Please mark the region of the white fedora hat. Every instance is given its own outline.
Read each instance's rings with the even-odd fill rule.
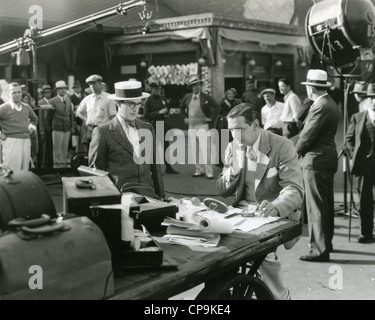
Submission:
[[[301,84],[304,85],[311,86],[328,88],[333,84],[329,82],[328,81],[328,76],[326,72],[326,71],[318,69],[312,69],[308,71],[307,78],[306,82],[302,82]]]
[[[123,101],[142,99],[146,98],[150,96],[150,94],[142,91],[142,86],[141,82],[132,80],[133,81],[128,81],[118,82],[114,84],[115,90],[115,94],[112,94],[108,96],[109,99],[114,100],[125,100]]]
[[[204,81],[200,79],[198,75],[191,75],[189,81],[188,85],[191,86],[198,83],[202,83]]]
[[[68,88],[68,87],[65,82],[66,81],[60,80],[62,81],[57,81],[55,85],[56,89],[63,88]]]

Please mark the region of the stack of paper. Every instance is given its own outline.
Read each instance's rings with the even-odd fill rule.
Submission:
[[[189,246],[194,246],[213,247],[217,246],[220,240],[220,235],[215,233],[210,233],[202,231],[198,224],[190,222],[186,222],[171,218],[167,217],[161,225],[167,226],[167,234],[162,237],[166,239],[171,243]]]

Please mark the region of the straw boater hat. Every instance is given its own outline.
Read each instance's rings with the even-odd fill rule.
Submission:
[[[119,82],[115,83],[114,88],[115,86],[115,94],[112,94],[108,96],[109,99],[114,100],[122,100],[126,101],[133,100],[142,99],[146,98],[150,96],[150,94],[142,91],[142,86],[141,82],[132,80],[133,81],[127,81]]]
[[[308,71],[307,78],[306,82],[302,82],[301,84],[303,85],[310,86],[326,88],[330,87],[333,83],[328,82],[328,77],[326,71],[317,69],[312,69]]]

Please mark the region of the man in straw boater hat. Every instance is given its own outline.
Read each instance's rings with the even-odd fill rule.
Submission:
[[[373,242],[374,217],[373,196],[373,188],[375,184],[375,97],[373,84],[369,84],[367,92],[363,96],[372,101],[367,110],[354,114],[351,118],[349,127],[346,134],[346,143],[349,149],[352,153],[352,164],[351,173],[360,178],[360,215],[360,228],[361,234],[357,241],[361,243]]]
[[[194,130],[197,134],[189,134],[189,138],[197,141],[191,141],[191,145],[195,146],[198,142],[198,153],[195,166],[195,172],[192,177],[201,177],[205,175],[209,179],[213,179],[213,169],[211,155],[211,138],[207,133],[206,143],[200,143],[202,139],[199,139],[198,135],[203,130],[208,133],[208,131],[213,127],[216,119],[219,114],[220,108],[219,104],[215,101],[213,97],[208,94],[201,92],[201,84],[203,81],[196,75],[192,75],[189,81],[189,87],[191,88],[192,92],[185,95],[180,105],[180,111],[184,118],[185,123],[189,125],[189,130]]]
[[[338,157],[335,140],[340,114],[339,108],[335,102],[328,94],[327,89],[332,85],[327,80],[327,73],[322,70],[312,69],[308,71],[306,82],[301,83],[306,86],[307,95],[310,100],[314,101],[307,116],[302,124],[300,134],[296,146],[296,150],[299,156],[302,167],[305,191],[305,202],[308,220],[308,225],[310,240],[310,253],[300,257],[301,260],[314,262],[325,261],[329,261],[330,257],[330,253],[333,249],[332,245],[332,241],[334,233],[334,176],[337,170],[338,164]]]
[[[120,189],[127,183],[145,184],[151,187],[146,188],[142,194],[146,196],[164,198],[164,187],[161,169],[160,165],[156,163],[156,141],[154,129],[150,123],[137,119],[139,108],[143,105],[144,101],[150,94],[142,91],[142,86],[140,81],[124,81],[115,83],[115,93],[109,96],[109,99],[115,101],[118,111],[116,115],[110,122],[100,125],[94,129],[89,150],[89,165],[101,170],[108,171],[117,187]],[[144,144],[144,149],[141,151],[142,137]]]

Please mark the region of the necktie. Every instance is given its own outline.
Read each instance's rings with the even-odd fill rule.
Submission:
[[[248,146],[247,149],[246,154],[246,158],[247,156],[250,160],[255,161],[257,160],[257,156],[252,146]]]
[[[133,121],[125,120],[125,124],[128,126],[136,128],[135,127],[135,121]]]

